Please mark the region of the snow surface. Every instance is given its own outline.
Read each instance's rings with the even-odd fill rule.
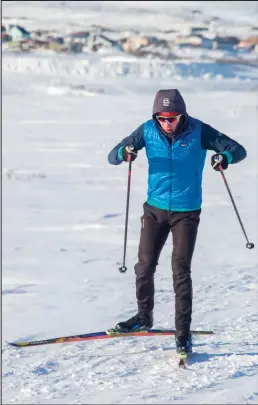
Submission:
[[[4,404],[113,404],[254,404],[258,403],[257,282],[258,271],[257,248],[258,239],[257,100],[257,69],[251,67],[243,78],[243,67],[225,79],[222,67],[215,65],[221,77],[206,77],[196,68],[197,75],[166,76],[159,65],[154,66],[152,77],[145,61],[137,62],[145,76],[136,71],[131,76],[122,71],[112,76],[112,69],[105,75],[101,69],[93,74],[74,69],[75,61],[66,59],[66,70],[54,67],[62,65],[62,59],[43,57],[40,69],[26,56],[3,54],[3,147],[2,200],[3,204],[2,363],[2,391]],[[194,296],[192,329],[214,329],[215,336],[196,337],[194,341],[194,360],[187,370],[178,370],[173,337],[150,337],[64,344],[18,349],[7,346],[6,341],[46,338],[105,330],[135,313],[136,308],[133,266],[136,262],[143,202],[146,197],[147,166],[144,150],[133,164],[127,254],[127,274],[120,274],[118,270],[122,260],[128,165],[112,166],[107,162],[107,154],[114,145],[150,117],[154,95],[159,88],[177,87],[185,98],[189,113],[203,120],[242,143],[247,148],[248,158],[238,165],[231,166],[225,173],[250,240],[257,246],[250,251],[245,248],[245,240],[220,174],[211,169],[208,155],[204,173],[203,192],[204,201],[198,239],[192,265]],[[140,20],[146,29],[164,17],[163,12],[173,12],[187,20],[191,8],[202,7],[208,15],[222,15],[225,20],[233,18],[248,24],[253,21],[256,2],[147,2],[117,2],[69,2],[69,13],[65,14],[59,1],[55,5],[55,13],[50,13],[55,23],[78,21],[84,5],[85,16],[94,23],[100,9],[106,12],[110,23],[136,26]],[[156,274],[155,327],[174,327],[174,299],[170,264],[171,242],[168,238]],[[49,15],[44,2],[4,2],[3,14],[16,17],[27,15],[32,26],[48,21]],[[97,64],[104,63],[100,55]]]

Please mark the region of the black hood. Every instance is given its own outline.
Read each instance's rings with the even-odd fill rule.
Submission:
[[[176,112],[183,115],[187,116],[186,107],[186,106],[183,98],[178,89],[167,89],[163,90],[159,90],[156,95],[155,98],[153,106],[153,118],[157,113],[164,112]]]

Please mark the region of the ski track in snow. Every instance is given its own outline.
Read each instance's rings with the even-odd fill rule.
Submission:
[[[258,404],[258,346],[257,285],[258,279],[257,238],[257,100],[254,82],[247,81],[183,79],[178,77],[153,80],[127,77],[67,77],[62,71],[62,78],[42,64],[40,71],[32,70],[26,75],[24,67],[29,60],[4,68],[3,99],[3,277],[2,294],[3,316],[2,373],[3,404],[35,404],[138,403],[163,404],[174,403],[187,404],[224,403]],[[107,154],[112,147],[150,117],[153,97],[158,88],[178,87],[186,99],[189,112],[243,143],[248,153],[248,158],[238,166],[230,167],[226,175],[246,230],[256,248],[251,251],[246,249],[243,235],[221,177],[210,168],[208,151],[203,184],[203,207],[198,239],[192,267],[194,297],[192,329],[213,329],[216,335],[194,338],[194,355],[186,370],[178,370],[173,337],[149,337],[63,344],[17,349],[8,346],[5,341],[34,340],[103,330],[134,314],[136,308],[133,266],[136,262],[142,210],[146,195],[147,168],[144,151],[133,164],[127,254],[127,274],[121,275],[118,271],[122,258],[128,166],[113,167],[107,163]],[[156,273],[155,327],[174,327],[174,298],[170,265],[171,241],[170,236],[162,253]]]

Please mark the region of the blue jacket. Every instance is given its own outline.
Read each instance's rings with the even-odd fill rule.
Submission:
[[[212,150],[217,153],[222,153],[226,155],[229,163],[232,164],[237,163],[246,157],[246,151],[242,145],[208,125],[197,119],[187,116],[186,124],[181,132],[173,137],[171,141],[161,130],[156,120],[152,119],[144,123],[129,136],[125,138],[111,150],[108,156],[108,162],[114,165],[118,165],[123,161],[122,150],[125,146],[133,145],[137,151],[145,147],[147,157],[149,165],[148,178],[148,182],[147,203],[158,208],[173,211],[180,211],[184,212],[197,210],[201,208],[202,202],[202,176],[207,150]]]

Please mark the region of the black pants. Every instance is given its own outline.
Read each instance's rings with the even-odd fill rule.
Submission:
[[[143,314],[148,314],[154,309],[154,275],[161,251],[171,230],[173,242],[172,261],[173,281],[175,296],[175,324],[178,334],[183,334],[188,332],[190,328],[192,309],[192,291],[191,268],[191,262],[195,245],[201,210],[188,212],[172,212],[159,209],[145,203],[143,206],[145,212],[141,218],[142,224],[138,255],[138,262],[135,266],[136,282],[136,294],[138,306],[138,311]]]

